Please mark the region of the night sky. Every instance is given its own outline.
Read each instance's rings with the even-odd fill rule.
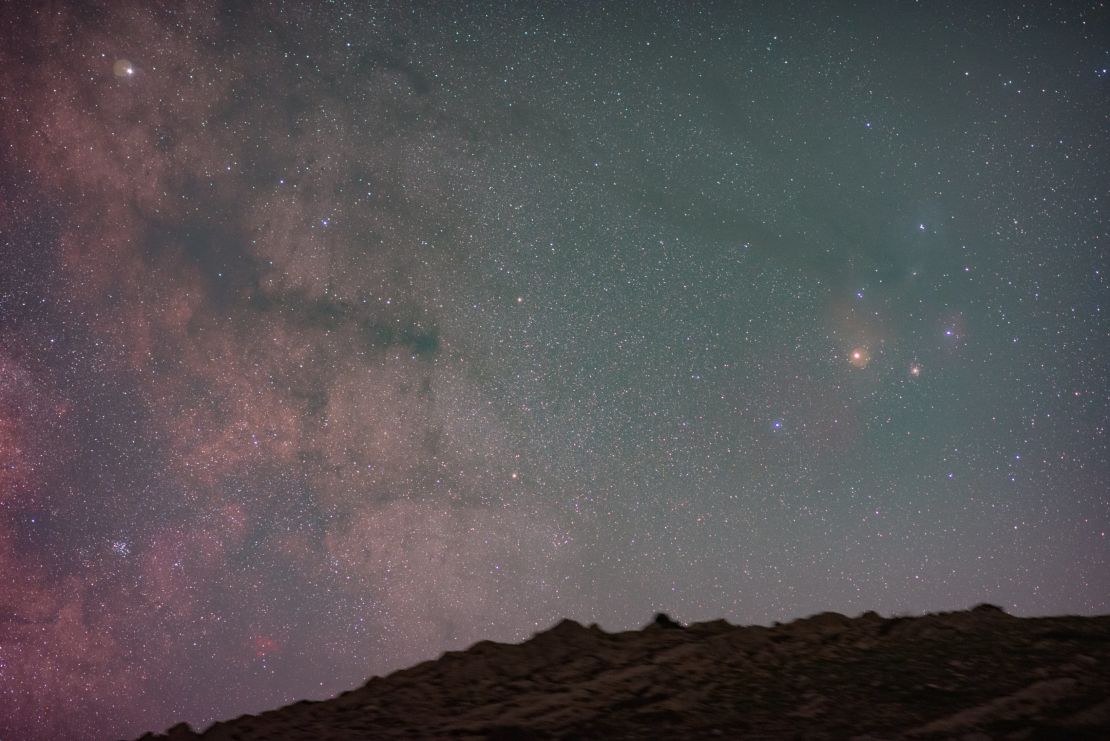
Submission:
[[[681,619],[765,623],[821,612],[911,614],[995,603],[1018,615],[1110,612],[1110,337],[1107,247],[1110,236],[1110,12],[1104,2],[874,3],[476,3],[386,3],[5,3],[0,19],[0,737],[103,739],[224,718],[355,687],[366,679],[483,639],[519,641],[565,617],[615,630],[643,626],[657,610]]]

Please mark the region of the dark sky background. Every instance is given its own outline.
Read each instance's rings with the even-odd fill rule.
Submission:
[[[679,619],[771,623],[826,610],[907,614],[995,603],[1018,615],[1110,612],[1110,325],[1107,320],[1110,18],[1105,2],[914,3],[475,3],[450,11],[441,3],[5,3],[0,14],[0,737],[111,739],[188,720],[194,725],[351,688],[379,674],[485,639],[519,641],[565,616],[613,630],[642,626],[660,609]]]

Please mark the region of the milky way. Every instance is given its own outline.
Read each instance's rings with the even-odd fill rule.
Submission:
[[[835,11],[800,5],[542,3],[535,7],[477,4],[454,13],[423,3],[134,4],[9,3],[0,14],[0,737],[110,739],[187,721],[197,725],[298,699],[330,696],[367,678],[484,638],[517,641],[565,616],[613,629],[640,626],[658,609],[680,618],[770,622],[824,610],[918,612],[995,602],[1018,614],[1110,612],[1107,265],[1108,12],[1100,3],[965,10],[959,4],[861,3]]]

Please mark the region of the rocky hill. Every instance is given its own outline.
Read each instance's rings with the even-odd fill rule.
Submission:
[[[854,619],[830,612],[771,628],[734,626],[722,620],[681,626],[662,614],[641,631],[610,633],[567,620],[519,645],[484,642],[395,673],[326,701],[305,702],[216,724],[199,734],[182,723],[161,735],[145,734],[142,741],[157,739],[407,739],[712,738],[777,739],[1110,739],[1110,617],[1016,618],[986,604],[970,611],[885,619],[870,612]]]

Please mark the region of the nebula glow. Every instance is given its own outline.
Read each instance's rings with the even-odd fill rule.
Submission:
[[[848,358],[850,364],[856,368],[862,369],[867,367],[871,360],[871,355],[869,349],[861,346],[857,347],[850,351]]]

